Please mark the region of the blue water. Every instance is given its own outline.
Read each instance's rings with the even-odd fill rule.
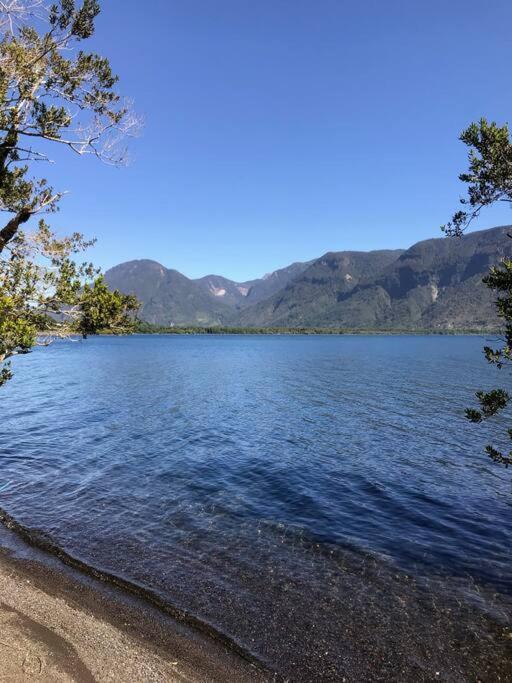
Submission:
[[[276,610],[261,598],[262,586],[294,579],[306,594],[308,587],[322,589],[322,574],[338,551],[368,552],[388,566],[419,576],[466,580],[505,594],[512,593],[512,473],[488,460],[482,448],[499,433],[498,423],[476,427],[462,417],[476,389],[511,385],[506,374],[488,368],[482,355],[483,337],[359,336],[136,336],[129,338],[94,338],[84,342],[58,343],[15,361],[15,379],[1,390],[0,480],[14,483],[0,495],[0,505],[26,525],[43,530],[66,549],[91,564],[106,568],[158,591],[172,601],[246,644],[252,634],[226,616],[259,603],[259,610]]]

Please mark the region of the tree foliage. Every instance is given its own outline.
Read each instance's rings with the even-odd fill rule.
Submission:
[[[134,298],[110,291],[91,263],[76,263],[76,256],[92,245],[79,232],[63,238],[56,235],[42,218],[37,228],[25,231],[25,226],[36,214],[56,212],[63,193],[52,188],[44,176],[32,174],[44,162],[50,162],[51,146],[63,146],[80,156],[93,155],[108,163],[121,164],[127,156],[121,142],[126,135],[135,132],[137,121],[116,90],[117,79],[105,57],[82,50],[80,45],[93,35],[95,20],[100,10],[97,0],[60,0],[50,6],[42,0],[6,0],[0,4],[0,208],[6,219],[0,226],[0,385],[12,377],[8,359],[15,355],[29,352],[38,343],[48,344],[53,338],[79,334],[88,335],[104,329],[117,333],[131,330],[137,303]],[[42,339],[38,332],[52,331]]]
[[[469,169],[458,177],[467,185],[467,197],[460,200],[465,209],[456,212],[449,223],[441,228],[449,236],[460,237],[475,218],[479,216],[482,209],[497,202],[512,202],[512,143],[507,125],[500,126],[483,118],[477,123],[472,123],[462,134],[460,138],[469,148]],[[495,304],[498,315],[504,323],[504,328],[500,346],[493,348],[489,346],[484,346],[484,353],[488,362],[499,369],[509,365],[512,361],[512,259],[503,259],[501,263],[492,267],[483,282],[498,295]],[[500,389],[494,389],[490,391],[478,391],[476,395],[479,405],[479,409],[471,408],[466,409],[466,418],[475,423],[479,423],[496,415],[506,408],[511,398],[507,391]],[[488,444],[486,451],[493,460],[507,466],[512,464],[512,449],[507,452]],[[507,429],[507,437],[512,440],[512,429]]]
[[[461,236],[469,226],[480,214],[483,208],[501,201],[512,202],[512,146],[507,125],[500,126],[483,118],[477,123],[473,123],[460,135],[460,140],[469,147],[469,167],[467,171],[459,175],[460,180],[468,185],[467,191],[468,196],[459,200],[465,208],[454,214],[451,221],[441,229],[449,236]]]
[[[0,178],[0,210],[14,215],[0,231],[0,251],[4,248],[16,230],[36,213],[54,211],[63,193],[52,190],[44,177],[29,177],[31,162],[51,161],[48,155],[49,144],[65,146],[79,155],[92,154],[110,163],[123,163],[126,151],[119,145],[125,134],[135,131],[136,121],[128,106],[122,102],[115,88],[118,79],[113,73],[108,60],[101,56],[78,49],[79,44],[92,35],[99,6],[96,0],[86,0],[77,8],[73,0],[62,0],[49,8],[45,23],[36,18],[31,24],[24,23],[17,27],[12,16],[6,21],[6,12],[0,8],[5,29],[0,45]],[[30,1],[15,3],[26,8]],[[40,22],[43,30],[37,30]]]
[[[134,324],[133,314],[139,305],[134,297],[122,294],[118,291],[110,291],[102,278],[90,263],[77,263],[73,257],[90,246],[79,233],[60,239],[52,233],[45,221],[41,220],[35,234],[27,234],[19,230],[8,246],[8,258],[0,258],[0,378],[0,386],[12,376],[8,359],[15,355],[27,353],[36,345],[47,345],[58,338],[65,338],[77,334],[85,336],[106,330],[116,334],[132,331]]]

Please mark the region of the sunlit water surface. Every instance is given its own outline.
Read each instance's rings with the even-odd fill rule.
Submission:
[[[1,390],[0,479],[13,485],[0,495],[0,505],[26,525],[43,530],[75,556],[158,591],[170,601],[236,639],[242,646],[269,654],[254,635],[263,619],[275,637],[291,629],[288,618],[309,592],[331,593],[330,614],[336,607],[335,568],[345,552],[369,554],[387,566],[421,577],[444,577],[456,586],[466,581],[503,594],[512,594],[511,556],[512,538],[512,474],[487,460],[482,448],[497,434],[496,425],[473,426],[462,416],[476,389],[508,384],[506,374],[488,368],[482,355],[483,337],[363,336],[136,336],[129,338],[94,338],[85,342],[61,343],[16,360],[14,380]]]

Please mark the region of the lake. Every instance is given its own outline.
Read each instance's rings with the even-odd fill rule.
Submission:
[[[90,565],[122,577],[155,594],[226,637],[245,652],[292,680],[338,680],[349,658],[358,656],[350,643],[347,609],[358,615],[361,634],[371,620],[374,635],[389,638],[389,618],[395,616],[396,644],[432,623],[432,650],[444,639],[443,629],[457,629],[454,609],[460,609],[458,620],[506,619],[512,587],[512,472],[493,464],[482,451],[499,434],[498,423],[472,426],[463,416],[477,389],[511,385],[506,373],[489,368],[482,355],[483,337],[419,336],[142,336],[104,337],[55,345],[14,361],[15,378],[1,390],[0,480],[13,482],[0,496],[0,506],[25,526],[45,532],[52,541]],[[441,629],[436,600],[453,611]],[[404,653],[411,662],[419,654]]]

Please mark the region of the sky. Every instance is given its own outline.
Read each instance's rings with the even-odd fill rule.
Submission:
[[[214,273],[239,281],[257,277],[295,261],[309,260],[328,251],[408,247],[417,241],[440,236],[440,226],[450,218],[465,190],[457,176],[466,167],[467,150],[457,137],[470,122],[484,116],[502,123],[511,121],[512,3],[508,0],[403,0],[215,0],[103,0],[95,36],[87,46],[108,57],[120,78],[119,91],[132,99],[145,124],[141,136],[130,143],[132,161],[128,167],[115,168],[59,150],[47,174],[55,187],[69,191],[52,223],[59,231],[79,230],[99,240],[90,257],[104,269],[130,259],[151,258],[192,278]],[[512,222],[510,208],[503,206],[485,212],[473,230]]]

